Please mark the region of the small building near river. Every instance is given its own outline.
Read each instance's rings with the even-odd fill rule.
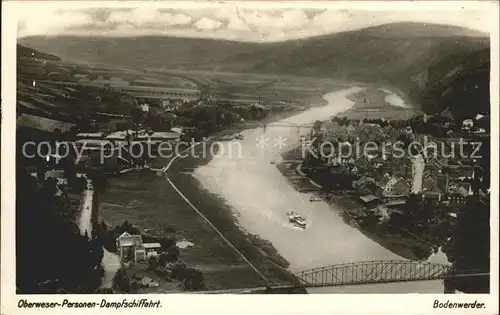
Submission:
[[[147,261],[148,258],[153,257],[157,257],[161,252],[161,243],[143,243],[141,235],[132,235],[127,232],[123,232],[116,240],[116,244],[119,257],[120,255],[120,260],[124,262],[131,261],[135,263],[143,261]]]
[[[366,196],[361,196],[360,198],[362,202],[364,207],[368,209],[372,209],[378,206],[380,202],[380,199],[377,197],[373,195],[364,195]]]

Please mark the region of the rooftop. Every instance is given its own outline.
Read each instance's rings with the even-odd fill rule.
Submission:
[[[93,137],[103,137],[103,133],[101,132],[98,132],[94,133],[79,133],[75,136],[82,138]]]
[[[401,205],[406,204],[406,199],[397,199],[390,201],[384,204],[384,206],[389,207],[393,206],[397,206]]]
[[[160,248],[161,246],[161,244],[159,243],[143,243],[144,248],[148,249],[153,248]]]
[[[49,178],[55,178],[64,177],[64,171],[62,170],[48,170],[50,171],[46,171],[45,176]]]
[[[89,139],[83,139],[75,141],[78,144],[85,145],[86,147],[90,146],[94,147],[95,146],[99,147],[103,147],[107,145],[111,146],[111,142],[107,140]]]
[[[155,138],[164,139],[174,139],[179,138],[181,134],[176,132],[154,132],[151,134],[146,134],[140,135],[136,138],[141,139]]]
[[[373,195],[364,195],[366,196],[361,196],[360,198],[363,202],[367,203],[375,200],[378,200],[379,198]]]
[[[123,234],[119,236],[117,240],[120,247],[121,246],[137,246],[141,244],[142,244],[142,236],[140,235],[130,235],[129,233],[125,232]]]

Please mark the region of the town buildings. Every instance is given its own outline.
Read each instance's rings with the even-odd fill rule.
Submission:
[[[383,197],[390,198],[406,196],[410,193],[410,185],[404,178],[392,176],[386,173],[381,180],[377,184],[379,189],[378,193]]]

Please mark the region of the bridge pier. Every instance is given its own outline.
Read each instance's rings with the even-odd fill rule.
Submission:
[[[445,279],[443,282],[444,289],[444,293],[447,294],[454,294],[456,293],[456,289],[452,281],[449,280],[451,279]]]

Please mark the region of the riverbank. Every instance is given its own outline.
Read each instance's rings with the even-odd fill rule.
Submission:
[[[339,214],[343,219],[345,223],[357,229],[369,238],[395,254],[404,258],[412,260],[420,260],[429,258],[432,254],[431,246],[426,242],[401,231],[394,231],[388,224],[381,223],[375,218],[371,212],[367,212],[359,201],[359,197],[353,194],[334,192],[330,192],[326,189],[318,188],[317,185],[321,187],[321,178],[316,178],[310,174],[305,174],[305,179],[297,180],[296,176],[297,172],[296,170],[301,164],[297,162],[289,163],[285,162],[278,165],[278,168],[287,179],[292,183],[296,190],[309,196],[313,194],[329,205],[333,211]],[[301,156],[292,151],[283,157],[286,160],[293,160]]]
[[[240,141],[243,153],[240,157],[230,153],[230,143],[223,143],[224,153],[211,160],[207,165],[197,168],[194,172],[195,177],[207,190],[223,198],[244,230],[270,241],[279,252],[290,264],[289,269],[294,272],[338,263],[370,259],[402,259],[360,233],[358,230],[344,223],[340,215],[332,211],[325,202],[310,202],[308,195],[297,192],[277,169],[274,162],[290,146],[299,143],[300,135],[295,128],[286,127],[281,124],[275,126],[269,125],[267,130],[253,129],[242,131],[245,141]],[[333,116],[352,107],[353,102],[347,99],[349,95],[362,91],[362,87],[351,87],[323,95],[328,105],[310,109],[285,120],[290,126],[307,124]],[[300,229],[289,223],[286,213],[291,210],[298,211],[307,217],[308,229]],[[261,138],[268,139],[267,145],[258,145]],[[285,144],[277,142],[280,138],[285,140]]]
[[[382,118],[390,120],[391,119],[400,119],[402,120],[411,118],[415,113],[416,110],[411,106],[406,104],[402,98],[395,94],[388,94],[389,90],[381,88],[369,87],[346,97],[355,104],[349,109],[337,115],[353,119],[378,119]],[[386,102],[390,100],[392,104]]]
[[[325,202],[329,204],[333,211],[337,212],[343,217],[344,222],[356,228],[368,237],[399,256],[412,260],[424,260],[433,255],[434,246],[424,239],[390,225],[383,221],[381,222],[369,212],[364,209],[357,195],[348,193],[332,192],[322,186],[323,177],[318,177],[311,173],[304,174],[300,169],[303,156],[302,149],[300,145],[282,154],[282,159],[289,162],[282,163],[277,166],[281,173],[290,181],[297,191],[304,193],[313,193]],[[378,118],[391,119],[408,119],[414,114],[413,109],[396,96],[392,95],[393,104],[387,104],[387,95],[390,91],[383,89],[369,88],[346,97],[355,103],[350,109],[337,115],[351,119],[374,119]],[[412,191],[421,191],[421,179],[422,167],[420,171],[420,182],[418,176],[414,177]],[[302,179],[297,179],[298,174]]]
[[[197,150],[188,157],[176,161],[169,172],[169,178],[188,200],[242,252],[272,283],[290,283],[291,271],[296,271],[350,261],[403,259],[364,235],[355,227],[346,223],[340,212],[331,210],[331,206],[323,202],[310,202],[308,195],[297,192],[271,162],[287,150],[271,143],[265,148],[256,147],[256,139],[266,137],[272,140],[282,136],[288,139],[288,145],[299,143],[300,137],[295,128],[270,126],[265,130],[253,127],[242,131],[245,140],[219,143],[222,155],[202,157]],[[166,184],[162,174],[146,173],[127,173],[118,181],[109,183],[107,202],[103,207],[105,214],[113,224],[119,224],[126,219],[136,226],[165,235],[171,234],[195,244],[180,251],[180,259],[203,272],[208,290],[261,286],[263,281],[248,266],[179,195],[173,188]],[[286,118],[293,124],[302,124],[321,120],[352,108],[353,104],[347,97],[364,90],[361,88],[352,88],[324,95],[330,106],[319,106]],[[297,208],[306,210],[310,226],[305,230],[297,229],[287,221],[286,211]],[[243,148],[242,156],[229,155],[227,148],[233,144],[238,144]],[[157,159],[156,164],[163,167],[168,163],[168,159]],[[234,129],[227,132],[232,133],[240,131]],[[311,191],[318,188],[311,184]]]
[[[155,235],[171,236],[190,242],[194,245],[181,249],[179,258],[189,266],[202,271],[204,275],[206,288],[211,290],[258,286],[265,285],[263,281],[208,225],[181,197],[167,182],[163,175],[150,172],[132,173],[123,174],[118,178],[110,178],[101,202],[101,213],[104,220],[111,225],[117,225],[126,220],[143,231]],[[276,250],[271,243],[242,229],[230,208],[223,199],[207,191],[192,175],[193,170],[210,162],[212,156],[196,157],[202,148],[196,148],[192,157],[181,158],[172,164],[168,177],[184,196],[196,205],[212,224],[221,230],[222,234],[272,283],[287,284],[293,282],[293,275],[287,270],[288,263]],[[249,128],[259,128],[254,122],[243,122],[216,134],[206,145],[210,146],[219,136],[236,133]],[[297,109],[269,115],[258,123],[263,125],[295,115],[304,110]],[[171,158],[156,158],[151,164],[152,169],[161,169],[170,162]]]

